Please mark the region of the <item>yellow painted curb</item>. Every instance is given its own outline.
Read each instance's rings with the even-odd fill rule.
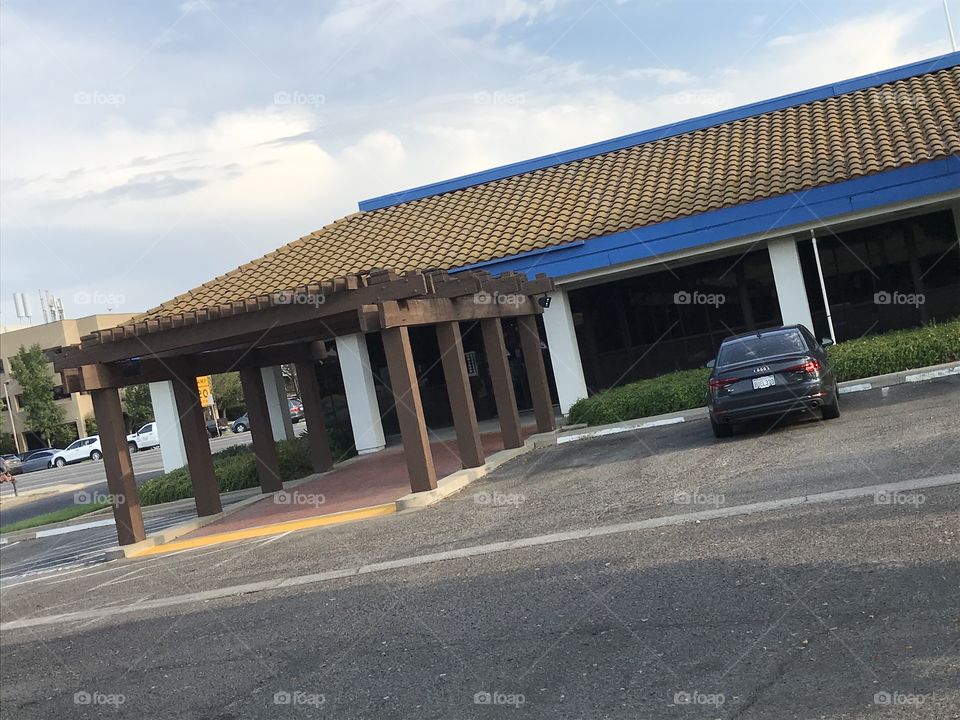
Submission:
[[[182,550],[216,545],[244,539],[269,536],[294,531],[348,522],[396,513],[396,503],[385,503],[378,505],[319,516],[288,521],[172,542],[146,548],[127,557],[142,557]]]

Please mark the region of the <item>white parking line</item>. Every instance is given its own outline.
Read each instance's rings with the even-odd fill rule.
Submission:
[[[39,538],[62,535],[98,527],[103,527],[115,525],[115,519],[111,518],[103,520],[95,521],[82,524],[68,526],[46,530],[37,531],[34,537]]]
[[[677,424],[685,422],[683,415],[678,417],[668,418],[654,421],[650,421],[637,425],[634,424],[605,428],[601,430],[592,431],[557,437],[557,444],[561,444],[578,440],[589,438],[593,438],[622,433],[634,430]]]
[[[468,547],[329,571],[231,586],[205,591],[161,598],[155,600],[16,620],[0,623],[0,631],[72,622],[83,622],[94,618],[196,603],[240,595],[321,583],[330,580],[376,573],[402,568],[468,558],[535,547],[638,531],[780,510],[805,505],[838,502],[889,493],[899,493],[921,489],[960,484],[960,473],[793,497],[623,523],[558,533],[554,533]]]
[[[904,382],[920,382],[941,377],[960,374],[960,365],[954,367],[908,375],[904,377]]]
[[[859,384],[851,385],[839,388],[838,391],[839,394],[846,394],[858,392],[867,391],[872,389],[872,385],[869,383],[861,383]]]

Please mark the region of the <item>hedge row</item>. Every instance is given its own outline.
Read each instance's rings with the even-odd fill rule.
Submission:
[[[960,318],[945,323],[847,341],[828,348],[838,380],[844,381],[960,360]],[[599,425],[690,409],[704,405],[707,379],[710,371],[704,368],[676,372],[605,390],[576,402],[568,414],[569,422]]]
[[[250,445],[235,445],[212,454],[213,464],[220,493],[259,486],[259,482],[254,455]],[[184,467],[148,480],[139,487],[139,496],[142,505],[152,505],[193,497],[193,490],[188,470]],[[296,438],[276,443],[281,480],[288,481],[312,474],[308,434],[304,433]],[[331,428],[329,432],[331,451],[335,461],[341,461],[356,454],[350,434],[339,428]]]

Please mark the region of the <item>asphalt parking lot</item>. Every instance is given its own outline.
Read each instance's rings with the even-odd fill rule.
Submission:
[[[2,593],[2,704],[9,717],[322,717],[765,718],[960,718],[960,417],[960,376],[846,396],[841,420],[748,429],[731,439],[715,441],[705,420],[576,442],[527,454],[444,502],[424,511],[148,559],[108,563],[5,588]],[[730,511],[727,517],[694,514]],[[882,488],[904,482],[897,493]]]

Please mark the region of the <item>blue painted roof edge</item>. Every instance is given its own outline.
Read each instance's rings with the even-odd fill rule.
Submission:
[[[615,269],[631,262],[698,247],[708,248],[716,243],[760,233],[774,233],[778,230],[809,223],[825,225],[832,219],[849,213],[871,209],[960,189],[960,156],[951,156],[942,159],[775,197],[743,204],[573,243],[554,246],[546,253],[506,256],[474,265],[451,268],[450,273],[481,265],[495,276],[508,271],[525,273],[531,277],[542,272],[555,279],[604,268]]]
[[[797,92],[611,139],[474,173],[360,201],[359,210],[366,212],[498,180],[516,175],[621,149],[761,114],[816,101],[940,70],[960,64],[960,51],[958,51],[882,71]]]

